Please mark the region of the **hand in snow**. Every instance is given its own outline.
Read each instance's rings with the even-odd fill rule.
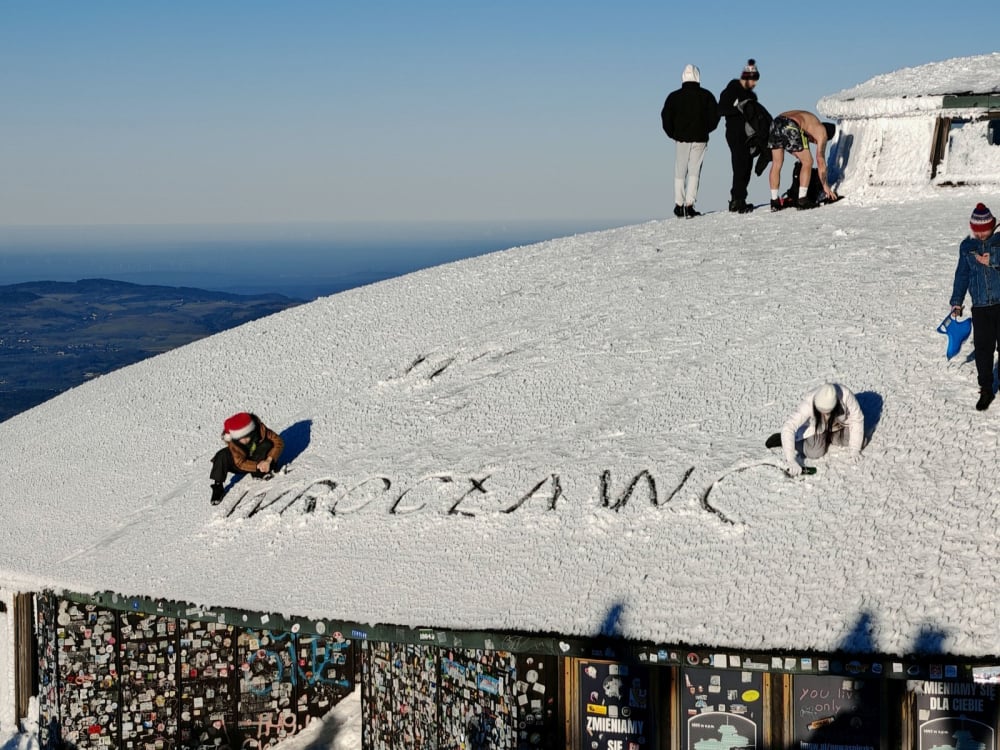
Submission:
[[[796,462],[792,463],[788,466],[787,472],[790,477],[796,477],[802,474],[802,466]]]

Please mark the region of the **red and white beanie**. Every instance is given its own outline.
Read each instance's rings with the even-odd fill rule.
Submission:
[[[996,226],[996,220],[990,211],[984,204],[979,202],[973,211],[970,218],[970,229],[974,232],[993,232]]]
[[[253,418],[249,413],[242,412],[232,416],[225,420],[224,425],[223,440],[227,442],[241,438],[251,434],[256,428],[256,424]]]

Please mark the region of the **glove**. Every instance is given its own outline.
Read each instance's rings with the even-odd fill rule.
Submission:
[[[802,467],[799,463],[796,462],[789,464],[787,472],[790,477],[796,477],[802,475]]]
[[[964,308],[962,305],[954,305],[951,309],[951,316],[957,318],[963,314]]]

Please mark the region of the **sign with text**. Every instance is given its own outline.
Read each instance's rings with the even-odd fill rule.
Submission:
[[[650,688],[649,669],[633,665],[613,662],[579,661],[580,715],[583,723],[582,732],[586,747],[592,750],[643,750],[652,746],[655,736],[649,702]]]
[[[910,681],[907,688],[916,695],[918,750],[996,750],[995,731],[998,715],[996,685],[959,682]]]
[[[792,701],[794,741],[801,750],[876,750],[881,747],[881,682],[828,675],[796,675],[792,681]]]

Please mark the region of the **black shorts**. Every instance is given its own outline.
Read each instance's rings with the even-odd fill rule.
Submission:
[[[799,152],[807,148],[807,138],[798,123],[788,117],[778,116],[773,120],[768,139],[768,146],[773,149],[781,148],[791,153]]]

